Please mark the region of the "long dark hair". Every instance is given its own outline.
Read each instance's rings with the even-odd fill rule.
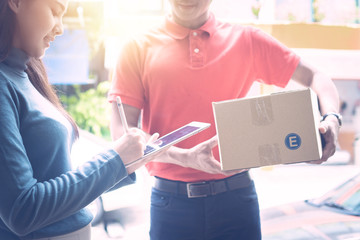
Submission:
[[[32,85],[48,100],[66,117],[73,127],[75,132],[77,138],[79,134],[78,128],[75,122],[63,107],[53,87],[49,83],[45,67],[41,59],[37,59],[33,57],[31,57],[27,64],[26,72]],[[6,59],[11,49],[14,35],[15,25],[15,15],[8,5],[8,0],[0,0],[0,62]]]

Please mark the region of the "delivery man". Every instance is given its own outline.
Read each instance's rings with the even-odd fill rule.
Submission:
[[[211,0],[169,0],[171,7],[171,15],[167,16],[162,25],[125,45],[118,60],[109,100],[113,105],[111,131],[114,139],[119,138],[123,133],[115,102],[116,96],[121,96],[128,122],[131,127],[137,127],[140,116],[142,116],[142,129],[149,134],[158,133],[164,135],[192,121],[210,122],[212,128],[190,138],[171,148],[154,162],[147,164],[148,171],[155,179],[151,200],[151,221],[150,236],[152,240],[227,239],[257,240],[261,238],[258,200],[254,185],[246,170],[222,172],[220,167],[215,126],[212,108],[212,102],[244,97],[255,81],[285,87],[291,79],[313,89],[319,97],[322,114],[326,116],[319,126],[327,145],[323,150],[323,157],[313,163],[321,163],[334,154],[340,121],[338,93],[331,79],[327,76],[308,65],[289,49],[273,38],[256,28],[228,24],[217,20],[209,10]]]

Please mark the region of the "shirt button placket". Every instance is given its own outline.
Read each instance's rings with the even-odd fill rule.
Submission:
[[[199,67],[203,66],[203,57],[200,48],[202,44],[202,40],[199,36],[199,33],[195,31],[191,33],[190,39],[191,57],[191,62],[193,67]]]

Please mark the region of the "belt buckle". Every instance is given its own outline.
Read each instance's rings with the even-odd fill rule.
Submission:
[[[187,194],[188,198],[198,198],[205,197],[209,196],[207,194],[199,195],[193,195],[191,189],[191,187],[196,186],[194,187],[206,184],[206,182],[191,182],[193,183],[188,183],[186,184],[187,190]]]

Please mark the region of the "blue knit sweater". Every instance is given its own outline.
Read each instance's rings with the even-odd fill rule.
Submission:
[[[84,207],[90,203],[101,194],[116,184],[120,185],[128,183],[132,180],[128,174],[118,154],[114,150],[109,150],[98,155],[77,170],[71,172],[70,157],[70,152],[74,139],[74,132],[71,125],[61,113],[33,87],[25,72],[28,56],[22,51],[18,49],[12,49],[8,57],[0,65],[0,239],[8,240],[17,239],[28,239],[55,236],[68,233],[82,228],[91,222],[92,216]]]

